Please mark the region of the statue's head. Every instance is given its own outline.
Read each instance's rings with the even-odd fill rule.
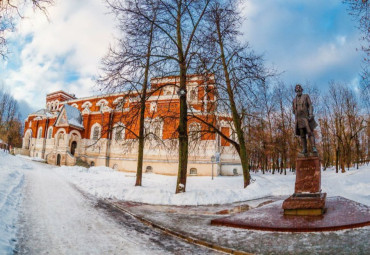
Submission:
[[[296,92],[298,96],[302,95],[303,89],[301,85],[299,84],[298,83],[295,87],[295,92]]]

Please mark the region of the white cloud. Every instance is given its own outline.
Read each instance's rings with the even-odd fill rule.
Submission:
[[[31,7],[26,12],[26,18],[19,24],[17,33],[13,34],[11,39],[16,43],[24,42],[20,56],[20,65],[18,69],[8,71],[4,82],[11,87],[11,91],[17,99],[23,99],[35,107],[39,108],[44,107],[46,94],[57,90],[63,89],[78,96],[87,96],[91,94],[95,84],[92,78],[97,75],[101,59],[107,51],[109,44],[113,42],[113,35],[115,30],[113,16],[105,14],[108,12],[101,0],[61,0],[48,9],[49,22],[43,13],[38,12],[34,13]],[[70,82],[67,76],[73,76],[77,79]],[[25,38],[32,38],[31,42]]]
[[[326,86],[328,81],[334,79],[348,83],[360,72],[361,58],[361,52],[355,51],[359,46],[359,33],[356,29],[356,25],[348,14],[345,5],[340,1],[330,0],[326,1],[314,0],[307,1],[285,0],[270,1],[266,0],[249,0],[243,5],[242,12],[246,19],[242,27],[244,34],[244,39],[250,42],[251,46],[259,53],[263,53],[267,64],[271,63],[285,73],[281,76],[287,83],[300,82],[309,80],[314,83]]]

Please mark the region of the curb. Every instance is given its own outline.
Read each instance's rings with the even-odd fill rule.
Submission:
[[[197,245],[206,247],[214,250],[217,251],[229,254],[244,255],[250,255],[253,253],[249,253],[242,251],[240,251],[233,249],[217,245],[214,244],[197,238],[186,236],[185,235],[175,231],[171,230],[160,225],[152,222],[149,220],[143,218],[134,214],[128,210],[122,207],[104,199],[103,201],[108,204],[120,211],[124,213],[128,214],[146,225],[159,230],[169,235],[176,237],[185,241],[189,243]]]

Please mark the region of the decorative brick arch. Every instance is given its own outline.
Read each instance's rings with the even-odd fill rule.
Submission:
[[[24,143],[23,145],[25,149],[29,149],[32,137],[32,129],[28,129],[25,133],[24,138]]]

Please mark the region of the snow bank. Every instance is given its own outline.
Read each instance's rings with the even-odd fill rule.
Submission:
[[[27,164],[21,161],[15,160],[15,157],[1,151],[0,152],[0,254],[12,254],[16,244],[17,224],[19,206],[21,197],[21,193],[24,177],[22,170],[28,168]]]
[[[262,173],[252,174],[253,183],[243,190],[243,179],[241,176],[235,177],[227,177],[217,176],[212,182],[211,177],[194,177],[192,176],[187,178],[187,192],[180,194],[174,194],[177,176],[165,176],[153,174],[143,174],[143,187],[135,187],[135,173],[130,173],[118,172],[106,167],[94,167],[89,169],[81,167],[64,167],[53,168],[53,170],[64,176],[71,182],[86,192],[101,198],[109,198],[153,204],[172,205],[191,205],[224,204],[260,198],[268,196],[290,196],[294,191],[295,175],[291,173],[285,176],[278,174],[273,175],[270,173],[263,175]],[[344,174],[340,173],[336,174],[332,168],[322,172],[322,188],[323,192],[327,192],[329,196],[342,196],[365,204],[370,205],[370,167],[363,167],[359,170],[352,169]]]

